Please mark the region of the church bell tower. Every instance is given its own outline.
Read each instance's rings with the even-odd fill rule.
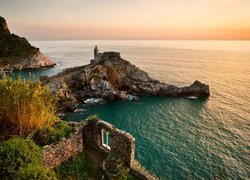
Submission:
[[[94,52],[94,58],[96,59],[98,55],[99,51],[98,47],[96,46],[95,45]]]

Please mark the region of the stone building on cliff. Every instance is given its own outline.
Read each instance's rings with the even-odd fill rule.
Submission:
[[[116,52],[112,51],[108,52],[100,53],[98,48],[99,47],[95,46],[94,51],[94,59],[90,60],[91,65],[92,64],[95,64],[100,62],[104,60],[113,60],[111,61],[120,60],[121,58],[121,56],[119,52]]]

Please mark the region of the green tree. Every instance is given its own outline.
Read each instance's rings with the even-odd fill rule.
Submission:
[[[32,141],[19,138],[14,138],[0,144],[0,179],[15,179],[20,168],[25,168],[30,164],[36,164],[40,165],[42,160],[42,150]]]

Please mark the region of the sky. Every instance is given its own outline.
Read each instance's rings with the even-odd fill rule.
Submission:
[[[250,0],[59,0],[0,0],[0,15],[6,19],[10,29],[14,33],[26,37],[30,40],[85,40],[166,40],[170,39],[177,40],[184,40],[188,39],[193,40],[197,40],[207,39],[212,40],[216,39],[225,40],[250,40]]]

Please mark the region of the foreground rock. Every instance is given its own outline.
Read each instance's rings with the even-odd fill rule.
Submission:
[[[97,53],[95,54],[95,59],[91,60],[91,64],[84,66],[68,69],[57,75],[49,78],[43,77],[44,82],[50,85],[50,87],[58,87],[57,91],[61,93],[61,98],[65,99],[66,104],[70,104],[69,99],[77,100],[82,102],[89,98],[99,98],[111,100],[117,98],[123,99],[131,95],[148,95],[161,96],[198,97],[209,97],[209,86],[198,81],[196,81],[190,86],[181,88],[152,79],[146,72],[141,70],[127,61],[121,58],[120,53],[116,52],[111,52]],[[63,82],[64,86],[60,86]]]
[[[0,16],[0,68],[2,68],[5,70],[13,70],[11,69],[17,70],[21,67],[24,69],[37,69],[51,67],[55,66],[56,64],[51,60],[40,52],[38,48],[31,46],[29,42],[24,38],[22,38],[14,34],[11,34],[5,19],[4,18]]]

